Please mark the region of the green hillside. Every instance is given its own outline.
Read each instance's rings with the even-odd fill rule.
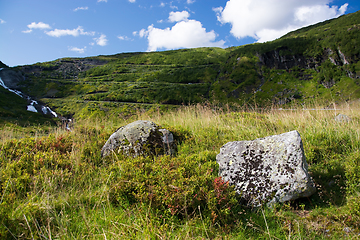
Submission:
[[[265,43],[258,43],[224,49],[212,48],[183,49],[174,51],[123,53],[114,55],[83,58],[66,58],[48,62],[13,68],[14,71],[20,71],[26,79],[19,84],[19,88],[26,93],[46,103],[63,115],[105,115],[113,112],[119,104],[132,103],[141,108],[141,104],[160,105],[183,105],[206,102],[225,104],[229,103],[262,107],[295,104],[306,105],[315,102],[324,106],[360,98],[359,78],[360,74],[360,30],[360,11],[291,32],[277,40]]]
[[[14,122],[22,126],[26,126],[30,124],[42,125],[45,124],[52,125],[56,122],[52,119],[39,114],[35,114],[31,112],[27,111],[27,106],[28,104],[26,100],[16,95],[1,87],[0,88],[0,124],[8,122]]]

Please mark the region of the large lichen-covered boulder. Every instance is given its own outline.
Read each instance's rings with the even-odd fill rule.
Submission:
[[[161,129],[158,125],[151,121],[139,120],[122,127],[112,134],[103,147],[101,151],[101,156],[104,157],[108,156],[112,152],[121,152],[129,156],[137,157],[141,155],[144,156],[156,155],[165,154],[173,154],[175,150],[175,144],[173,136],[171,132],[166,129]]]
[[[300,134],[296,131],[292,131],[283,134],[271,136],[250,141],[240,141],[230,142],[221,147],[220,152],[216,158],[219,165],[219,175],[226,181],[235,186],[236,192],[246,201],[248,205],[256,207],[266,203],[270,206],[277,202],[283,202],[296,199],[302,197],[307,197],[313,194],[316,190],[307,170],[307,166]]]

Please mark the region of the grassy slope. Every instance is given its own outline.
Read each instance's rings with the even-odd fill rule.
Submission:
[[[181,49],[183,50],[145,53],[125,53],[107,56],[100,56],[87,58],[108,62],[104,65],[98,66],[79,73],[76,78],[72,78],[71,71],[67,75],[62,72],[54,70],[54,66],[61,66],[63,60],[71,61],[72,59],[61,59],[51,62],[36,64],[32,66],[41,67],[41,72],[27,73],[27,80],[23,87],[24,92],[41,99],[63,115],[71,115],[78,114],[78,117],[88,114],[89,103],[107,107],[98,107],[94,115],[103,115],[107,113],[100,109],[116,112],[119,103],[183,105],[205,102],[234,103],[243,105],[260,106],[278,105],[286,103],[307,105],[316,101],[324,107],[332,104],[360,98],[359,78],[360,72],[360,51],[358,47],[360,43],[359,19],[360,11],[292,32],[277,40],[261,44],[253,44],[225,49],[213,48]],[[307,69],[296,67],[289,69],[268,68],[259,64],[259,56],[274,51],[278,51],[279,55],[288,59],[300,57],[312,60],[314,67]],[[340,54],[344,55],[349,64],[342,66]],[[339,65],[334,65],[328,58],[326,52]],[[331,87],[325,87],[329,82]]]
[[[10,138],[1,140],[0,167],[0,217],[0,237],[5,238],[77,238],[167,239],[171,238],[190,239],[208,238],[229,239],[289,238],[293,239],[356,238],[360,232],[360,212],[359,197],[360,165],[359,110],[359,105],[347,106],[342,112],[352,117],[352,122],[340,124],[333,120],[334,113],[327,111],[273,111],[261,113],[249,112],[231,112],[206,106],[198,105],[177,109],[164,114],[159,112],[135,116],[127,120],[110,121],[106,117],[95,120],[78,120],[72,133],[56,129],[47,137],[27,137],[19,139]],[[248,209],[238,204],[230,188],[219,180],[217,166],[215,159],[220,147],[226,142],[236,140],[248,140],[288,131],[297,129],[302,137],[309,169],[319,191],[313,196],[277,206],[275,209]],[[118,155],[100,159],[100,149],[112,132],[120,126],[137,119],[149,119],[169,128],[175,133],[179,142],[178,154],[174,157],[138,158],[131,159]]]
[[[4,123],[13,122],[21,126],[38,125],[43,125],[47,124],[49,125],[53,125],[56,123],[52,119],[26,110],[28,105],[26,100],[7,90],[1,87],[0,88],[0,124],[3,125]]]

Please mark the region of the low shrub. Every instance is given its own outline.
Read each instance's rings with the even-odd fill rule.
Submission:
[[[113,181],[112,194],[113,202],[119,204],[125,201],[131,203],[146,203],[156,210],[164,216],[176,216],[180,218],[189,218],[200,213],[199,211],[213,222],[223,223],[229,223],[232,213],[233,208],[239,208],[238,200],[232,187],[217,176],[217,164],[214,160],[216,156],[212,153],[208,152],[201,157],[197,155],[172,157],[166,156],[156,157],[155,159],[149,158],[137,158],[120,160],[110,168],[115,172]]]

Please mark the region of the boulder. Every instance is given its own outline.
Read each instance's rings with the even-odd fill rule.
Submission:
[[[350,122],[351,120],[351,118],[346,115],[342,114],[338,114],[334,119],[335,121],[340,122]]]
[[[175,151],[175,145],[174,138],[172,133],[166,129],[162,129],[157,125],[150,121],[139,120],[122,127],[112,134],[103,147],[101,151],[101,156],[104,157],[108,156],[112,151],[121,152],[129,156],[136,157],[141,155],[144,156],[166,154],[173,154]]]
[[[296,199],[302,197],[307,197],[315,193],[316,189],[307,171],[307,166],[300,134],[296,131],[292,131],[287,133],[261,138],[251,141],[240,141],[230,142],[221,147],[220,152],[216,158],[219,165],[219,175],[226,181],[235,186],[236,191],[247,203],[250,206],[256,207],[266,203],[270,206],[277,202],[283,202]]]

